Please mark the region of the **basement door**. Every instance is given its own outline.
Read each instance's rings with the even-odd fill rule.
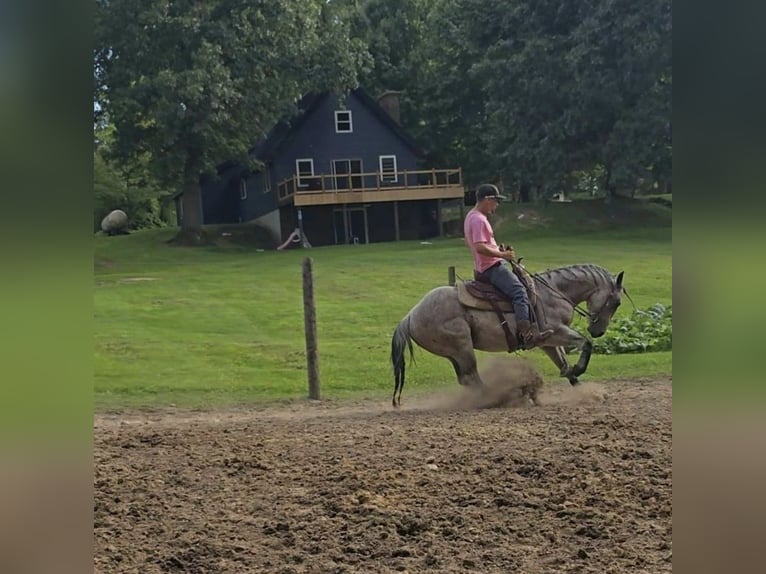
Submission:
[[[333,210],[334,235],[336,244],[348,244],[369,243],[367,212],[366,206],[361,207],[343,208],[337,208]]]

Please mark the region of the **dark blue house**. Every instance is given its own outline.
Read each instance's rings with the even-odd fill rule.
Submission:
[[[252,154],[266,166],[261,171],[249,172],[234,164],[222,165],[217,179],[202,182],[203,224],[238,223],[255,223],[271,231],[276,241],[282,242],[299,226],[312,245],[416,239],[441,235],[442,201],[463,200],[464,192],[461,169],[433,169],[426,166],[424,154],[398,123],[398,92],[387,92],[376,101],[359,88],[350,92],[341,106],[336,95],[328,93],[307,95],[299,103],[300,115],[275,126],[267,137],[252,150]]]

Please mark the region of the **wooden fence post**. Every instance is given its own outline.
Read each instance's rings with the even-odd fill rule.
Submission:
[[[450,286],[454,286],[456,282],[455,267],[451,265],[448,269],[448,278],[449,284]]]
[[[303,263],[303,293],[307,367],[308,375],[309,398],[315,400],[320,400],[320,383],[318,359],[317,344],[316,321],[316,313],[314,301],[313,286],[312,258],[304,258]]]

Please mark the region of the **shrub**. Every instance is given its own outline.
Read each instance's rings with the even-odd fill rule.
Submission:
[[[97,153],[94,153],[94,197],[93,218],[94,232],[99,231],[101,219],[114,209],[122,209],[129,217],[129,229],[138,229],[168,225],[163,217],[162,208],[163,193],[151,185],[141,186],[127,184],[124,177]]]
[[[604,336],[594,341],[594,353],[601,354],[641,353],[646,352],[672,350],[672,307],[657,303],[645,310],[637,309],[628,317],[613,321]]]

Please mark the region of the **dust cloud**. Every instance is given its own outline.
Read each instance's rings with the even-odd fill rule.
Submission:
[[[434,396],[424,401],[418,401],[414,408],[434,410],[475,410],[493,408],[518,408],[536,405],[540,406],[589,403],[603,401],[606,397],[606,393],[602,385],[590,382],[582,382],[574,387],[565,381],[543,385],[543,375],[532,362],[522,357],[511,356],[507,357],[495,357],[485,362],[478,371],[484,383],[484,387],[464,387],[451,393]]]

